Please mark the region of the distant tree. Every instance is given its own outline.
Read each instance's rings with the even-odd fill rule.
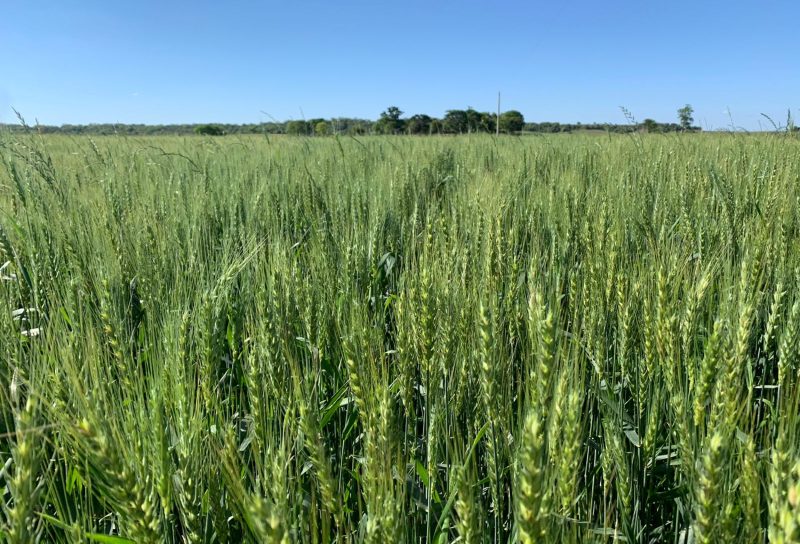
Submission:
[[[327,121],[326,120],[322,118],[312,118],[307,121],[308,125],[308,134],[313,135],[315,134],[315,130],[318,123],[323,122]]]
[[[368,133],[368,129],[373,122],[361,119],[340,117],[331,119],[329,121],[331,132],[337,134],[344,134],[351,135]]]
[[[391,106],[381,113],[379,120],[376,122],[375,127],[376,131],[381,134],[395,134],[403,132],[404,122],[400,117],[401,117],[403,113],[400,109],[394,106]]]
[[[481,112],[480,115],[479,125],[478,129],[483,132],[493,133],[496,129],[497,117],[496,113]]]
[[[330,130],[329,124],[326,121],[322,120],[316,122],[314,126],[314,132],[315,136],[326,136],[329,134]]]
[[[554,133],[561,132],[561,127],[560,123],[556,122],[546,122],[540,124],[541,132]]]
[[[418,135],[421,134],[425,135],[430,133],[431,125],[433,120],[430,116],[423,114],[417,114],[412,116],[405,121],[405,129],[408,134],[414,134]]]
[[[482,114],[474,109],[470,107],[465,111],[467,126],[467,132],[477,132],[481,129],[482,119]]]
[[[658,124],[655,120],[647,118],[642,122],[641,126],[645,132],[652,133],[658,131]]]
[[[346,130],[346,134],[357,135],[361,135],[368,134],[372,125],[372,121],[362,121],[360,120],[349,124]]]
[[[309,123],[303,120],[294,120],[288,122],[286,126],[286,133],[290,135],[310,135],[310,127]]]
[[[217,125],[207,124],[199,125],[194,128],[195,133],[199,135],[218,136],[223,135],[224,133],[223,129]]]
[[[468,131],[468,121],[467,112],[463,110],[448,110],[445,114],[443,121],[443,126],[444,132],[456,134],[464,133]]]
[[[64,134],[68,135],[85,134],[111,135],[116,134],[141,135],[187,135],[206,131],[193,124],[148,125],[140,124],[100,124],[78,125],[65,124],[60,126],[37,125],[36,130],[41,134]],[[631,118],[626,125],[594,123],[587,124],[550,122],[525,123],[523,130],[536,133],[549,133],[585,131],[597,131],[617,133],[630,133],[647,129],[653,132],[676,132],[685,130],[677,123],[658,123],[650,119],[646,127]],[[256,124],[213,124],[224,134],[284,134],[307,135],[314,134],[316,124],[325,119],[315,119],[308,121],[271,122]],[[446,119],[430,118],[429,134],[464,133],[470,130],[468,119],[472,114],[464,110],[449,110]],[[376,132],[374,120],[347,118],[337,118],[327,121],[330,133],[357,135]],[[479,121],[478,130],[491,130],[495,118],[493,114],[477,111]],[[407,133],[417,133],[420,129],[416,122],[426,123],[428,116],[420,115],[404,121]],[[775,130],[796,133],[800,131],[793,118],[789,116],[785,125],[772,123]],[[20,132],[26,129],[18,124],[0,124],[0,131]],[[700,127],[692,126],[687,130],[692,132],[701,131]]]
[[[522,130],[525,125],[524,116],[518,111],[512,110],[501,113],[499,120],[499,127],[501,131],[508,133],[516,133]]]
[[[690,104],[686,104],[685,106],[677,110],[680,125],[683,130],[689,130],[691,127],[694,120],[693,116],[694,110]]]

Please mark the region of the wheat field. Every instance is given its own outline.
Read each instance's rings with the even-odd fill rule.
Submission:
[[[0,431],[1,539],[6,542],[196,543],[255,542],[304,543],[477,542],[800,543],[800,141],[789,136],[725,134],[316,138],[70,137],[0,134]]]

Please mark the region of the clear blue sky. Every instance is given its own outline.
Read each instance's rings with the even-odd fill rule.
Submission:
[[[338,116],[375,118],[390,104],[407,112],[440,116],[448,109],[471,107],[494,111],[498,89],[503,93],[503,109],[518,109],[531,121],[625,122],[619,106],[626,106],[639,119],[676,120],[676,109],[688,101],[696,108],[696,123],[709,129],[729,126],[728,108],[736,125],[757,130],[761,111],[785,122],[787,107],[800,118],[800,0],[664,1],[649,0],[447,1],[208,1],[142,0],[132,1],[2,0],[0,7],[0,122],[14,122],[13,106],[29,120],[49,124],[103,122],[135,123],[252,122],[278,120]]]

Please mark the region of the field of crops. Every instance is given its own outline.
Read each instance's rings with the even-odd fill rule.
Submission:
[[[785,136],[688,135],[378,138],[79,138],[0,135],[0,486],[0,541],[13,542],[193,543],[198,542],[548,542],[783,543],[800,542],[800,141]]]

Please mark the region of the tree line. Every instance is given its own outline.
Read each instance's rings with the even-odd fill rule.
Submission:
[[[423,114],[414,114],[404,118],[404,112],[392,105],[382,112],[377,120],[354,118],[319,118],[258,123],[234,124],[217,123],[148,125],[144,124],[65,124],[60,126],[38,125],[32,128],[15,124],[0,124],[0,129],[10,131],[35,130],[43,134],[50,133],[73,135],[127,135],[134,136],[202,134],[211,136],[229,134],[234,135],[263,134],[272,135],[283,134],[303,136],[354,135],[380,134],[385,135],[422,135],[488,133],[499,132],[509,134],[532,133],[566,133],[586,131],[597,131],[617,133],[699,131],[699,127],[693,126],[692,108],[689,104],[678,110],[679,123],[661,123],[651,119],[626,124],[594,123],[526,122],[522,113],[515,110],[503,111],[498,118],[496,113],[478,111],[472,108],[447,110],[444,116],[439,118]]]

